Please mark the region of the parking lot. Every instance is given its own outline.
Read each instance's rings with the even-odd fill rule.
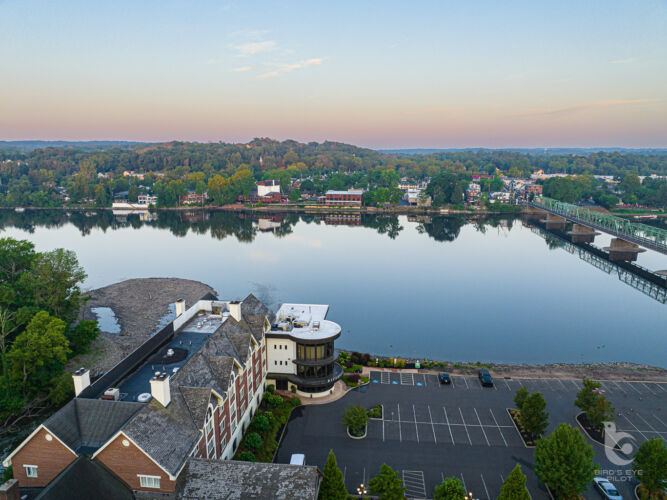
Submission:
[[[513,406],[514,392],[523,385],[532,392],[543,392],[550,415],[550,431],[561,421],[576,427],[577,408],[572,404],[582,382],[575,380],[496,380],[493,388],[482,387],[476,377],[453,376],[451,385],[441,385],[435,375],[373,371],[368,386],[352,391],[340,400],[326,405],[301,407],[295,410],[276,457],[277,462],[288,462],[292,453],[305,453],[307,462],[323,468],[329,448],[334,450],[349,491],[354,491],[361,483],[366,484],[384,462],[400,472],[409,498],[430,498],[436,485],[446,477],[457,476],[476,499],[495,499],[506,476],[518,462],[528,478],[527,486],[534,500],[548,498],[546,490],[532,471],[533,450],[525,447],[506,410]],[[667,436],[667,421],[663,407],[667,398],[666,384],[631,382],[603,382],[602,387],[616,409],[616,431],[637,446],[646,439]],[[341,422],[343,409],[356,404],[369,408],[380,402],[384,407],[383,418],[369,421],[366,439],[350,440]],[[604,471],[618,469],[605,452],[605,448],[588,440],[596,452],[595,460]],[[630,477],[617,477],[617,487],[629,499],[631,494]],[[586,498],[597,498],[595,493],[589,492]]]

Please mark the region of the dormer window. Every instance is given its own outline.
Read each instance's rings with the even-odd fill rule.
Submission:
[[[205,424],[206,434],[209,435],[213,432],[213,412],[211,407],[209,406],[208,410],[207,411]]]

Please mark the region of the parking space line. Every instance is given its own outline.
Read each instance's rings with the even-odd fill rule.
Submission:
[[[647,440],[648,440],[648,437],[644,434],[631,422],[629,418],[628,418],[624,415],[622,415],[629,424],[640,434]]]
[[[385,420],[383,417],[382,422],[382,437],[383,443],[385,440]]]
[[[662,384],[663,383],[654,383],[653,386],[658,388],[659,389],[664,392],[667,392],[667,389],[664,388]]]
[[[656,395],[658,395],[652,391],[646,384],[642,382],[641,385],[643,385],[651,394]]]
[[[446,420],[446,423],[448,427],[450,434],[450,436],[452,440],[452,443],[455,447],[455,442],[453,438],[453,434],[451,428],[451,424],[450,426],[447,414],[446,409],[443,405],[443,408]]]
[[[667,423],[666,425],[657,415],[653,414],[652,415],[653,417],[660,422],[663,426],[667,427]]]
[[[488,446],[490,446],[490,443],[487,436],[478,414],[476,408],[473,408],[475,412],[477,418],[481,428],[486,441]]]
[[[511,389],[507,381],[506,380],[502,380],[504,381],[506,386],[507,386],[508,390],[511,391]]]
[[[482,474],[480,474],[481,479],[486,493],[487,495],[487,499],[490,500],[491,500],[491,497],[489,493],[486,485]]]
[[[344,466],[344,472],[343,470],[344,476],[344,481],[345,483],[346,473],[346,466]]]
[[[402,442],[402,436],[400,418],[400,404],[401,403],[397,404],[398,417],[399,425],[399,441]]]
[[[628,382],[623,382],[626,384],[631,387],[634,391],[641,395],[642,393],[637,389],[630,383]]]
[[[617,382],[613,381],[614,385],[616,385],[621,392],[626,396],[627,396],[627,393]]]
[[[466,389],[470,389],[469,388],[467,381],[467,378],[465,377],[463,377],[464,383],[465,381]]]
[[[504,436],[496,419],[496,418],[491,409],[489,409],[490,412],[495,423],[497,428],[498,428],[499,432],[500,433],[506,447],[508,446],[508,444],[504,437]]]
[[[460,407],[459,406],[459,410],[461,418],[469,440],[470,445],[472,446],[472,442],[468,431],[467,426],[463,417],[462,411]]]
[[[460,473],[463,485],[465,490],[468,491],[468,489],[467,489],[463,474],[461,473]]]
[[[570,380],[577,390],[580,389],[579,385],[573,380]]]
[[[418,427],[416,418],[416,414],[414,404],[413,406],[413,415],[415,423],[416,434],[417,442],[419,443]]]
[[[406,489],[405,491],[406,495],[412,498],[426,498],[426,491],[423,471],[416,470],[412,471],[408,470],[403,470],[402,473],[403,482]]]
[[[644,421],[649,427],[652,431],[657,433],[660,434],[662,433],[656,429],[644,418],[638,413],[635,413],[635,415]]]
[[[437,444],[437,440],[435,430],[429,405],[427,405],[428,410],[429,414],[429,418],[431,422],[432,429],[434,437],[434,441],[436,445]]]
[[[452,376],[451,378],[450,376],[452,388],[455,388],[454,377]],[[441,385],[442,387],[442,384]]]
[[[559,379],[557,379],[557,380],[565,391],[567,391],[568,390],[564,383]]]

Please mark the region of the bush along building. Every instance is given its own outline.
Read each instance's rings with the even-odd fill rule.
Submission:
[[[275,464],[253,464],[231,461],[269,383],[310,398],[329,394],[335,382],[342,377],[342,368],[334,362],[334,341],[340,334],[340,325],[326,319],[328,305],[283,304],[277,315],[251,294],[242,301],[221,301],[211,296],[205,297],[187,309],[182,299],[175,303],[176,318],[91,385],[89,372],[82,368],[73,374],[76,397],[32,432],[2,463],[12,467],[14,476],[23,491],[39,492],[37,498],[62,498],[55,492],[66,491],[70,498],[88,498],[85,487],[91,488],[91,498],[106,498],[99,491],[103,484],[116,493],[111,498],[191,498],[196,491],[212,491],[210,482],[217,471],[214,488],[223,499],[227,493],[249,489],[242,498],[317,498],[320,474],[316,467]],[[85,471],[87,482],[75,476]]]

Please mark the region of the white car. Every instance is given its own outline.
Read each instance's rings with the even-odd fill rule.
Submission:
[[[595,485],[597,489],[602,495],[604,499],[611,500],[623,500],[623,498],[617,490],[615,486],[607,479],[602,477],[595,477],[593,480]]]

